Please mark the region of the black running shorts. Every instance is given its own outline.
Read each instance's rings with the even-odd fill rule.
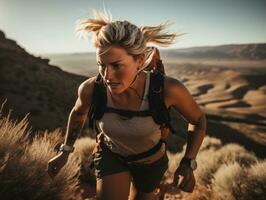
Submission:
[[[168,168],[168,157],[166,153],[158,160],[150,164],[136,163],[127,163],[120,157],[111,151],[108,147],[101,143],[97,151],[94,156],[94,162],[95,174],[97,179],[101,179],[102,177],[121,172],[128,171],[131,175],[133,184],[139,192],[147,193],[151,192],[158,187],[162,178],[164,174]]]

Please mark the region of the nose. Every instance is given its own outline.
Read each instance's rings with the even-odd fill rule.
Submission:
[[[110,81],[110,82],[114,79],[115,73],[114,68],[113,70],[112,66],[108,65],[105,69],[103,74],[104,76],[103,77],[106,81]]]

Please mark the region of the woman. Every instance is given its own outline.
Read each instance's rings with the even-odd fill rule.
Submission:
[[[100,145],[94,157],[94,162],[97,181],[97,199],[119,200],[130,199],[153,199],[155,190],[158,186],[168,166],[168,159],[164,142],[158,145],[161,138],[161,132],[160,125],[156,123],[151,116],[134,116],[130,118],[126,118],[114,112],[106,112],[97,122],[101,137]],[[95,33],[94,42],[97,51],[96,55],[100,77],[106,87],[107,106],[119,110],[142,111],[149,108],[147,99],[150,81],[150,73],[143,70],[150,64],[155,49],[147,47],[148,42],[163,46],[171,45],[177,35],[161,33],[166,28],[166,24],[152,27],[145,26],[140,28],[126,21],[112,21],[101,13],[93,19],[86,19],[82,21],[80,30]],[[193,171],[196,167],[195,159],[205,134],[206,119],[203,113],[183,84],[172,77],[164,76],[164,102],[167,107],[173,106],[182,114],[189,124],[187,148],[184,156],[174,175],[173,185],[192,193],[195,183]],[[67,161],[69,153],[73,151],[75,141],[85,123],[92,102],[92,98],[96,77],[92,77],[81,84],[78,90],[78,98],[69,116],[65,142],[61,146],[59,154],[48,162],[48,171],[51,176],[55,176]],[[139,155],[145,152],[150,152],[152,148],[154,153],[128,163],[124,158],[133,155]],[[156,152],[153,150],[157,146]]]

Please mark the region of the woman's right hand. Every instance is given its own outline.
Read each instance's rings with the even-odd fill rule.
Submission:
[[[53,178],[58,174],[60,170],[67,162],[69,154],[69,152],[60,152],[60,153],[48,161],[47,171],[50,177]]]

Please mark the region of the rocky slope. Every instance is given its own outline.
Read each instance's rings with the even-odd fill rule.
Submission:
[[[49,59],[43,59],[40,57],[36,57],[28,53],[14,41],[6,38],[4,33],[0,31],[0,101],[1,105],[6,99],[7,101],[3,109],[3,113],[7,113],[8,109],[12,109],[11,117],[18,118],[23,118],[26,113],[30,113],[28,118],[33,130],[53,129],[57,127],[65,127],[69,113],[75,102],[78,86],[87,78],[82,76],[76,75],[62,71],[58,66],[49,65]]]

